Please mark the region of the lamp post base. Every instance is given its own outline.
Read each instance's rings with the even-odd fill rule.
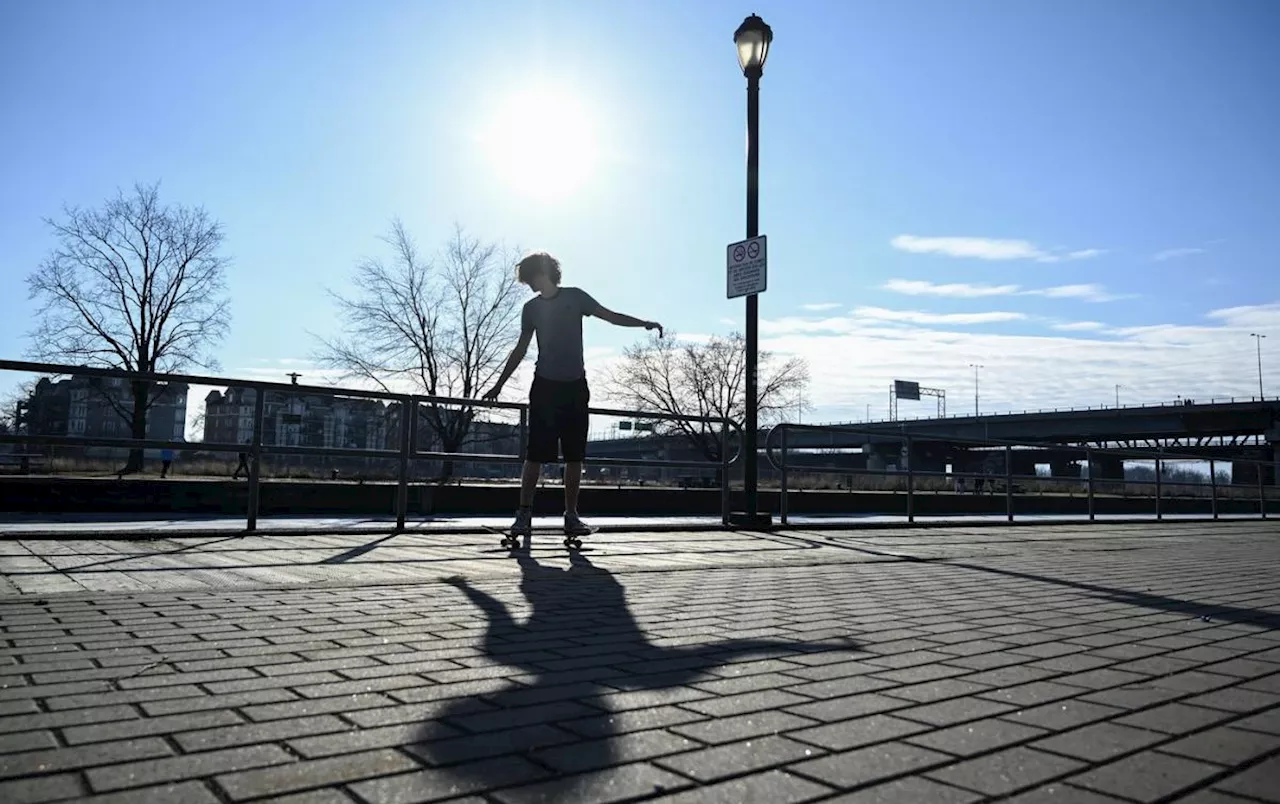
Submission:
[[[759,513],[752,515],[745,512],[732,512],[729,516],[729,527],[741,530],[771,530],[773,526],[772,516],[768,513]]]

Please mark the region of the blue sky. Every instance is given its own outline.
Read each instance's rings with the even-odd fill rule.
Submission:
[[[741,327],[743,302],[724,299],[724,245],[743,236],[744,81],[736,65],[731,32],[753,10],[776,34],[762,84],[761,227],[770,237],[770,288],[760,301],[766,347],[808,357],[815,372],[809,420],[882,416],[892,377],[945,388],[952,411],[972,404],[972,363],[981,363],[984,410],[1112,403],[1117,383],[1126,402],[1258,393],[1253,332],[1260,332],[1280,389],[1280,159],[1276,159],[1280,62],[1269,54],[1280,8],[1265,0],[1151,0],[1014,3],[1005,0],[880,2],[376,2],[49,2],[0,4],[0,263],[12,290],[0,296],[0,355],[21,357],[33,309],[20,282],[52,245],[43,220],[68,204],[93,205],[136,181],[160,181],[166,201],[203,205],[226,226],[234,323],[218,354],[228,375],[281,377],[316,350],[311,333],[332,334],[335,320],[324,288],[342,289],[358,259],[381,253],[378,238],[399,215],[425,248],[441,245],[456,221],[477,237],[558,253],[567,277],[609,306],[697,337]],[[566,103],[595,156],[578,185],[553,198],[535,198],[484,138],[499,113],[533,86]],[[591,322],[587,330],[596,371],[638,334]]]

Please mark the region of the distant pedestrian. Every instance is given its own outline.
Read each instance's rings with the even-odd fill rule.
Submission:
[[[243,470],[247,478],[251,474],[248,462],[248,453],[242,450],[238,455],[239,462],[232,476],[233,479],[238,479],[239,474]]]
[[[161,479],[166,478],[174,459],[174,450],[166,448],[161,451],[162,466]]]

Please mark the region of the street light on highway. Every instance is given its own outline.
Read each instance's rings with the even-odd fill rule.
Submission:
[[[1249,335],[1255,339],[1257,346],[1257,363],[1258,367],[1259,399],[1264,399],[1264,394],[1262,372],[1261,349],[1261,341],[1266,335],[1255,333]]]
[[[984,366],[980,364],[969,364],[974,370],[974,380],[975,388],[974,392],[975,410],[975,417],[979,416],[979,369],[984,368]]]

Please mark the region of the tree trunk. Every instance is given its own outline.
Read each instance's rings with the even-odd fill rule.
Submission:
[[[149,397],[149,384],[145,382],[132,382],[133,403],[130,438],[141,440],[147,438],[147,412]],[[128,461],[123,471],[127,473],[134,473],[141,472],[143,468],[144,456],[143,449],[139,447],[130,450]]]

